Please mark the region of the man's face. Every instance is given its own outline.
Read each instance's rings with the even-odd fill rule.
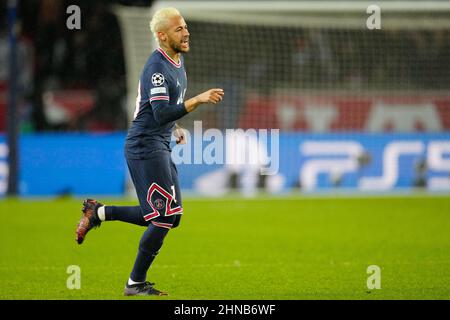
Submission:
[[[179,16],[176,16],[169,19],[167,26],[166,33],[167,38],[166,39],[166,44],[173,50],[177,53],[187,53],[189,50],[189,34],[187,26],[185,21],[183,17]]]

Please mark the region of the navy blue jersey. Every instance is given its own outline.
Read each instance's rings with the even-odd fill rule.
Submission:
[[[141,74],[138,89],[134,119],[127,135],[125,147],[126,156],[131,159],[148,159],[150,153],[159,150],[164,150],[171,151],[170,146],[171,135],[176,120],[187,114],[184,104],[184,98],[187,86],[187,80],[182,57],[178,64],[166,54],[163,50],[159,48],[152,53],[148,59]]]

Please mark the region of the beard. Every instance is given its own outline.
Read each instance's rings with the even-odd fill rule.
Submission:
[[[171,49],[176,53],[185,53],[189,51],[189,47],[186,49],[182,48],[181,43],[179,42],[174,41],[171,39],[170,38],[168,43]]]

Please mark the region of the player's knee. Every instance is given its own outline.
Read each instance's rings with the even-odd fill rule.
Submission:
[[[176,216],[171,228],[173,229],[179,226],[180,224],[181,219],[181,215],[176,215]]]
[[[172,229],[177,228],[179,226],[179,222],[177,222],[173,224],[171,228]]]
[[[161,248],[163,244],[163,240],[159,240],[157,241],[148,241],[150,242],[142,241],[140,242],[139,249],[140,251],[145,253],[149,255],[156,256]]]
[[[163,233],[159,233],[153,234],[149,236],[144,236],[141,240],[139,244],[139,250],[149,255],[153,255],[154,254],[156,255],[161,248],[163,244],[164,239],[167,232],[161,232]]]

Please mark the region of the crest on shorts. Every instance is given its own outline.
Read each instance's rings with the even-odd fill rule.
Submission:
[[[165,203],[164,200],[160,199],[162,198],[158,198],[153,202],[156,208],[157,209],[159,210],[164,208],[165,207]]]
[[[145,221],[148,221],[161,215],[166,216],[177,214],[182,214],[183,208],[179,205],[177,203],[173,195],[156,183],[152,183],[147,193],[147,203],[152,207],[152,212],[145,214],[144,217]]]
[[[154,73],[151,78],[152,84],[155,86],[160,86],[164,83],[165,79],[163,75],[160,73]]]

